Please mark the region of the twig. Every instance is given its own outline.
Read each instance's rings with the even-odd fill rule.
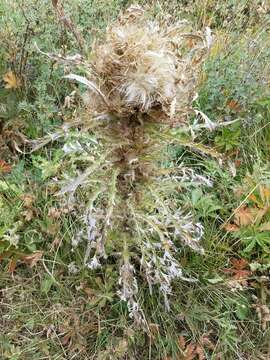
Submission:
[[[56,12],[58,18],[60,22],[62,22],[65,27],[69,29],[73,34],[78,42],[79,46],[82,52],[84,49],[84,44],[85,42],[81,34],[72,21],[65,13],[64,8],[60,0],[52,0],[52,4]]]

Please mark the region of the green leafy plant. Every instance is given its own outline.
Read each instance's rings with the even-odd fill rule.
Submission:
[[[240,144],[241,128],[239,124],[235,124],[234,126],[223,128],[220,133],[215,136],[215,143],[218,149],[227,152],[234,150],[238,148]]]

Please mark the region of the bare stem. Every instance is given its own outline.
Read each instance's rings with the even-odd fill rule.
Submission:
[[[65,27],[70,31],[72,32],[78,42],[79,46],[82,52],[84,50],[84,46],[85,42],[84,39],[74,23],[66,13],[65,14],[64,8],[60,0],[52,0],[52,4],[56,12],[58,18],[60,22],[62,22]]]

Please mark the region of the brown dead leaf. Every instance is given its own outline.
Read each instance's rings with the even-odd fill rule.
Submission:
[[[5,87],[7,89],[15,89],[21,86],[21,82],[15,74],[15,73],[10,70],[3,76],[3,79],[6,84]]]
[[[238,270],[242,270],[246,268],[249,264],[248,260],[247,260],[243,258],[239,259],[233,258],[229,261],[231,261],[231,265],[232,264],[234,269]]]
[[[5,161],[1,159],[0,160],[0,174],[3,173],[7,173],[11,172],[12,168],[11,165],[10,165]]]
[[[186,342],[184,336],[181,335],[180,337],[179,335],[178,342],[180,349],[184,351],[186,346]]]
[[[208,349],[213,350],[215,349],[215,345],[213,343],[209,338],[209,336],[211,332],[212,331],[208,332],[208,334],[203,335],[200,340],[202,344],[203,345]]]
[[[249,207],[245,206],[243,206],[235,210],[234,215],[234,223],[239,226],[246,226],[252,224],[254,221],[254,215],[252,211]]]
[[[270,222],[266,222],[266,223],[261,224],[259,228],[260,231],[270,231]]]
[[[31,221],[33,219],[34,215],[34,214],[33,210],[29,209],[28,209],[24,211],[23,210],[22,214],[25,220],[27,221]]]
[[[35,197],[33,195],[29,194],[24,194],[20,196],[20,198],[23,202],[24,207],[29,208],[31,208],[35,199]]]
[[[198,357],[198,360],[204,360],[206,359],[204,350],[202,346],[198,345],[197,344],[196,350],[195,350]]]
[[[48,212],[48,216],[53,219],[59,219],[62,213],[62,211],[61,210],[54,207],[50,207],[52,208],[49,208]]]
[[[185,351],[184,350],[184,355],[183,360],[191,360],[195,359],[197,355],[196,352],[196,345],[192,343],[191,343],[187,345]]]
[[[227,105],[231,110],[236,111],[236,112],[241,110],[241,106],[238,101],[231,99],[233,100],[230,100],[227,104]]]
[[[43,251],[37,251],[31,254],[32,255],[27,255],[21,258],[22,261],[26,264],[30,266],[31,268],[36,265],[39,260],[41,260],[41,259],[43,255]]]
[[[258,223],[259,222],[261,221],[264,216],[269,210],[269,206],[264,206],[263,208],[259,208],[253,209],[254,215],[254,221]]]
[[[235,224],[228,223],[223,225],[222,225],[221,229],[222,228],[229,232],[236,232],[240,230],[240,227]]]
[[[8,273],[13,273],[15,270],[17,264],[17,260],[13,258],[11,259],[10,260],[8,266]]]
[[[205,349],[213,350],[215,347],[211,340],[210,341],[209,336],[210,332],[200,337],[199,341],[196,343],[192,342],[188,344],[187,344],[185,339],[184,336],[179,336],[178,341],[179,347],[182,351],[182,355],[180,355],[179,360],[204,360],[206,359],[205,354]]]
[[[246,259],[240,258],[242,259],[238,259],[232,258],[231,261],[232,267],[228,269],[224,269],[223,271],[232,275],[232,278],[230,278],[234,281],[238,281],[240,285],[246,286],[247,284],[247,279],[252,273],[252,271],[245,269],[248,267],[249,263]]]

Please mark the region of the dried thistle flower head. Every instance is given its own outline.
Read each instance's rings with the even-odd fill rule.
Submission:
[[[94,113],[102,113],[106,112],[113,113],[119,117],[129,117],[138,112],[149,113],[153,110],[160,110],[167,120],[179,116],[183,121],[183,114],[189,110],[194,93],[198,66],[207,50],[207,42],[202,35],[185,32],[186,22],[181,22],[177,25],[169,26],[148,20],[142,9],[138,6],[132,6],[114,23],[106,29],[105,39],[96,41],[92,48],[89,76],[88,80],[91,81],[89,95],[84,97],[90,111]]]

